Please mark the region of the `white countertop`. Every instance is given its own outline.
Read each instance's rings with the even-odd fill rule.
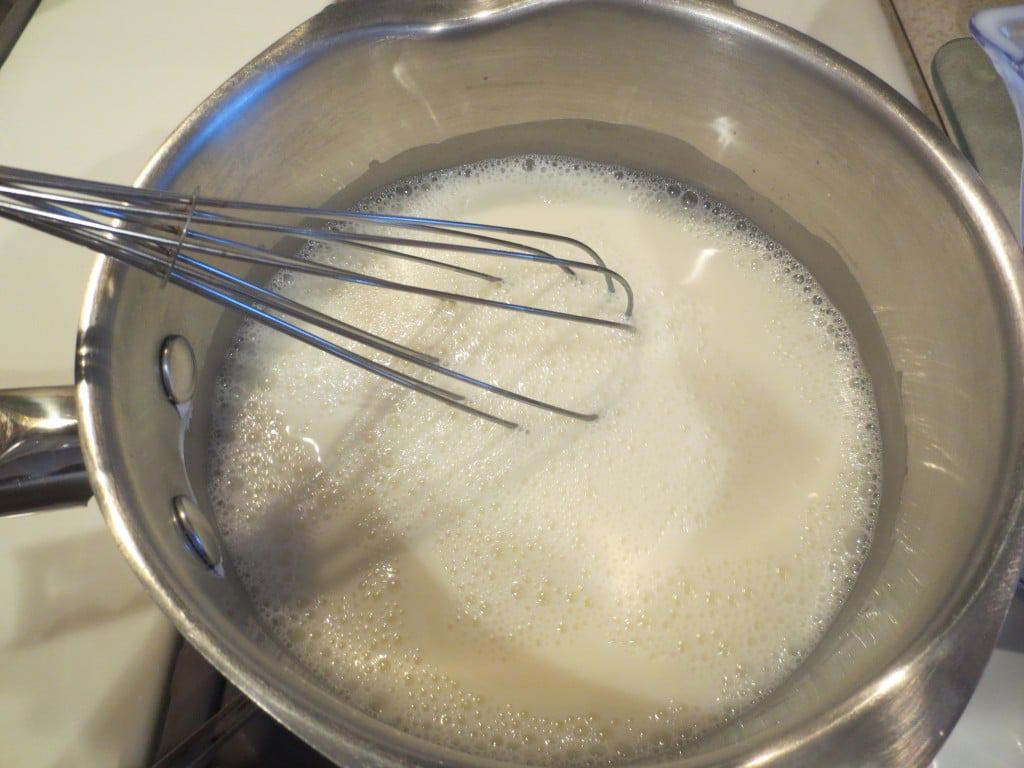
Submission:
[[[0,520],[0,764],[5,768],[142,766],[166,679],[167,660],[174,633],[121,558],[94,502],[86,507]],[[255,3],[238,0],[43,0],[0,72],[0,163],[130,184],[167,134],[207,95],[258,52],[323,7],[327,0]],[[83,250],[6,222],[0,224],[0,387],[72,383],[76,328],[84,286],[93,259]]]
[[[108,535],[94,503],[86,507],[1,520],[0,545],[0,767],[27,766],[137,766],[144,760],[165,678],[165,667],[173,632],[139,586]],[[0,163],[130,184],[167,133],[212,90],[259,51],[324,5],[325,0],[254,3],[241,0],[177,0],[171,4],[128,0],[43,0],[7,62],[0,67]],[[79,305],[92,258],[79,249],[0,221],[0,387],[70,383]],[[913,99],[911,86],[876,0],[751,0],[739,3],[807,31],[867,66]],[[1019,654],[999,657],[996,685],[1024,678]],[[942,753],[941,768],[1001,766],[1012,762],[946,761]],[[984,744],[966,737],[963,754],[992,752]]]

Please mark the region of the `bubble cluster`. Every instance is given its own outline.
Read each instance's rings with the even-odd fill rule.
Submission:
[[[577,422],[467,390],[473,401],[525,425],[517,432],[477,420],[255,325],[241,327],[219,381],[210,454],[212,500],[228,552],[269,629],[337,692],[379,719],[434,742],[471,753],[535,764],[606,764],[681,749],[760,699],[794,670],[817,643],[852,586],[869,545],[880,489],[880,437],[872,389],[848,326],[809,271],[755,225],[694,186],[618,167],[540,155],[488,161],[404,180],[362,201],[363,210],[475,220],[556,232],[581,239],[630,280],[636,295],[635,335],[293,274],[275,277],[275,289],[347,322],[432,354],[456,368],[526,394],[601,415],[596,423]],[[610,317],[622,313],[622,292],[608,293],[601,276],[465,253],[414,252],[487,271],[503,279],[495,284],[410,261],[337,245],[309,244],[305,256],[402,282]],[[359,353],[413,371],[382,353],[360,348]],[[580,253],[547,243],[553,254],[579,260]],[[353,232],[366,225],[346,221],[335,227]]]

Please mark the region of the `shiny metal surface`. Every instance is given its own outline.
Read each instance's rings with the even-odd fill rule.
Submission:
[[[751,218],[807,265],[849,320],[878,392],[885,450],[882,512],[869,558],[848,602],[819,647],[787,683],[754,708],[680,755],[650,760],[685,766],[925,766],[954,725],[991,650],[1020,566],[1024,352],[1021,253],[1004,218],[968,164],[917,111],[869,74],[800,34],[716,2],[656,0],[350,0],[328,8],[261,55],[213,95],[166,141],[139,180],[145,185],[302,206],[340,206],[400,176],[501,154],[561,152],[691,180]],[[205,507],[205,460],[212,382],[236,321],[216,308],[148,276],[102,260],[93,275],[82,318],[77,374],[84,451],[98,498],[121,549],[151,593],[190,641],[260,706],[319,750],[344,765],[491,764],[411,738],[357,711],[333,694],[264,630],[227,558],[222,577],[197,567],[167,509],[168,499],[185,494]],[[181,467],[178,412],[165,398],[152,351],[171,333],[192,341],[200,374]],[[254,246],[273,246],[271,237],[253,237]]]
[[[512,429],[519,425],[471,403],[461,392],[423,380],[422,373],[384,364],[295,324],[297,320],[338,335],[352,343],[391,354],[396,359],[482,391],[573,419],[593,422],[599,416],[546,402],[446,367],[436,358],[356,327],[209,264],[209,257],[315,275],[323,278],[554,319],[632,332],[633,291],[622,275],[606,267],[600,256],[586,244],[560,234],[458,221],[201,197],[198,185],[191,195],[98,182],[0,166],[0,216],[96,251],[213,302],[369,372],[462,411]],[[623,313],[617,318],[586,315],[392,281],[307,258],[293,249],[308,241],[337,243],[384,258],[402,259],[499,283],[502,278],[421,254],[465,253],[484,258],[521,260],[539,267],[557,267],[572,278],[581,271],[601,274],[611,293],[617,284],[625,295]],[[165,343],[160,364],[164,387],[173,403],[189,401],[194,387],[194,358],[183,337],[174,335]],[[282,253],[238,240],[247,232],[273,235],[290,244],[292,252]],[[572,258],[557,257],[549,249],[554,243],[572,251]],[[168,357],[178,351],[177,365]],[[275,218],[253,218],[263,213]]]
[[[184,539],[186,548],[208,569],[218,573],[222,573],[222,553],[218,535],[213,525],[192,499],[184,495],[175,497],[172,501],[173,518],[180,530]]]
[[[179,335],[171,335],[161,345],[159,362],[161,377],[165,392],[172,403],[180,406],[190,402],[194,394],[197,376],[195,358],[191,346],[185,338]]]
[[[93,495],[79,445],[77,412],[74,389],[70,387],[53,387],[5,390],[0,390],[0,516],[36,509],[82,504]]]

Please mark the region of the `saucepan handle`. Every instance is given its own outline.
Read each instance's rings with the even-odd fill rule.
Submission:
[[[40,509],[83,504],[91,497],[92,492],[80,448],[76,403],[72,386],[0,390],[0,516]]]
[[[987,9],[975,14],[970,22],[970,31],[983,48],[991,60],[997,72],[1004,82],[1013,103],[1022,132],[1024,137],[1024,4],[1008,7]],[[1024,168],[1022,171],[1022,193],[1021,202],[1024,206]],[[1022,224],[1024,224],[1024,207],[1022,208]],[[1021,231],[1024,238],[1024,226]]]

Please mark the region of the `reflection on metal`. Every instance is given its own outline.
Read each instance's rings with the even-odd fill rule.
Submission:
[[[904,684],[907,678],[908,673],[906,668],[902,667],[893,670],[880,680],[876,688],[877,695],[884,695]]]
[[[165,392],[172,403],[176,405],[184,405],[190,401],[194,393],[196,380],[196,364],[191,346],[185,338],[179,335],[172,335],[165,340],[160,350],[160,367],[161,377]]]
[[[199,559],[201,563],[211,570],[219,574],[223,574],[221,548],[216,530],[206,516],[192,500],[185,496],[174,497],[172,504],[174,519],[185,540],[186,548]]]
[[[73,387],[0,390],[0,515],[17,513],[37,509],[83,504],[92,494],[79,445],[78,422]]]
[[[721,116],[712,120],[711,127],[715,134],[718,145],[723,152],[729,149],[736,139],[737,127],[735,123],[727,116]]]

